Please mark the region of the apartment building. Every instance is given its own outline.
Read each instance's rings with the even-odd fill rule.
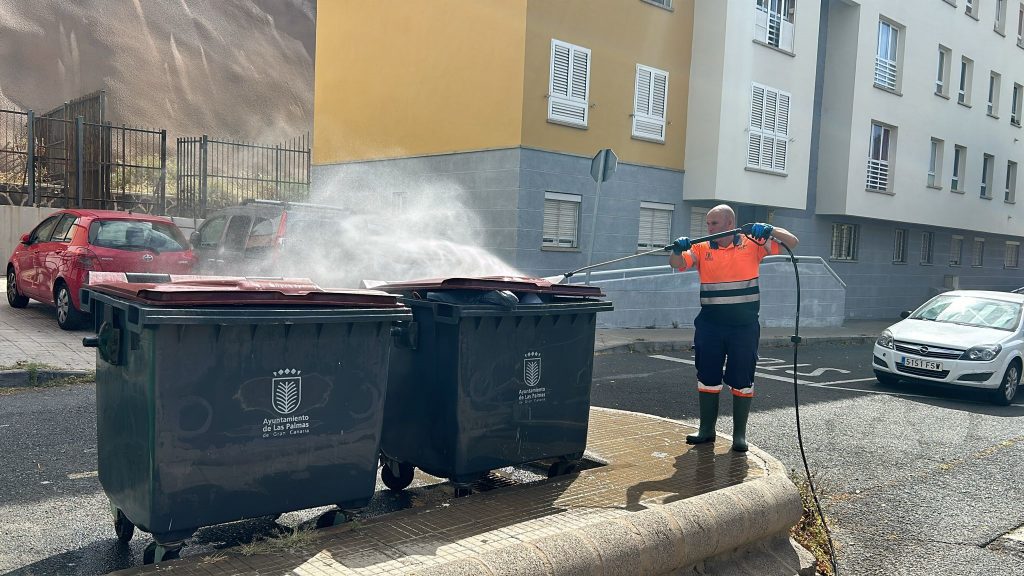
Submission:
[[[422,186],[437,181],[445,193],[455,189],[479,234],[474,241],[527,274],[553,275],[585,265],[593,237],[593,263],[639,253],[683,235],[702,235],[706,209],[723,201],[736,207],[740,221],[768,221],[792,230],[801,238],[800,254],[823,257],[846,284],[847,318],[890,318],[949,287],[1007,289],[1024,285],[1020,267],[1021,217],[1016,198],[1024,159],[1021,121],[1024,86],[1024,3],[1001,0],[822,0],[511,0],[499,2],[436,0],[396,8],[388,2],[330,2],[318,7],[313,162],[313,182],[343,182],[330,191],[370,203],[375,195],[399,209],[409,194],[436,194]],[[613,148],[621,163],[597,198],[590,159],[603,148]],[[664,264],[660,253],[630,262],[638,267]]]
[[[917,0],[902,2],[829,0],[823,3],[819,47],[818,98],[807,211],[800,213],[785,211],[775,214],[779,223],[795,230],[802,237],[801,253],[823,256],[847,284],[847,318],[889,318],[948,288],[1009,289],[1024,285],[1020,268],[1021,210],[1015,199],[1021,176],[1017,167],[1024,157],[1021,122],[1022,86],[1024,82],[1024,4],[1002,0]]]
[[[693,0],[436,0],[396,4],[392,2],[325,2],[318,5],[312,177],[315,189],[362,203],[391,202],[398,211],[411,194],[456,198],[477,233],[473,241],[522,271],[540,276],[557,274],[586,265],[592,237],[594,263],[661,247],[688,229],[683,204]],[[591,175],[591,158],[607,147],[619,157],[618,169],[599,191]],[[664,254],[637,258],[637,266],[665,264]]]

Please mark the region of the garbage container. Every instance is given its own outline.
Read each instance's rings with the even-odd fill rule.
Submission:
[[[96,334],[83,344],[97,347],[96,380],[98,476],[111,504],[117,536],[126,543],[137,526],[155,537],[144,558],[147,563],[176,556],[182,542],[200,527],[331,504],[346,508],[364,507],[374,493],[390,350],[396,323],[411,320],[411,312],[393,295],[378,291],[323,291],[307,280],[119,275],[94,274],[82,292],[83,307],[91,313]]]
[[[414,466],[436,477],[452,479],[463,494],[468,490],[466,485],[495,469],[548,458],[558,458],[550,473],[555,474],[581,458],[585,449],[588,430],[596,313],[612,310],[612,303],[596,299],[604,295],[595,287],[552,284],[540,279],[510,278],[452,278],[443,280],[384,284],[382,290],[403,295],[401,302],[412,309],[415,340],[411,346],[396,346],[391,357],[382,444],[382,481],[393,490],[405,489],[412,480]]]

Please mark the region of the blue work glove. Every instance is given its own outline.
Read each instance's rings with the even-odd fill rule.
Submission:
[[[670,245],[671,249],[674,254],[679,255],[683,252],[687,251],[692,247],[692,243],[688,237],[683,236],[677,239]]]
[[[766,240],[770,238],[774,229],[772,225],[764,223],[743,224],[742,229],[743,233],[749,235],[755,239],[760,240]]]

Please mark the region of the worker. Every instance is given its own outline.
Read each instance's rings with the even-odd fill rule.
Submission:
[[[760,301],[758,279],[760,262],[765,256],[780,254],[780,242],[792,250],[798,245],[797,237],[784,229],[764,223],[744,225],[741,232],[704,243],[693,244],[688,237],[680,237],[671,244],[670,265],[680,271],[696,267],[699,273],[701,310],[694,321],[694,344],[700,419],[698,433],[686,436],[687,444],[700,444],[714,441],[716,437],[715,427],[719,410],[719,394],[725,384],[730,387],[733,397],[733,451],[747,452],[746,425],[754,393],[753,384],[760,331],[758,315]],[[730,206],[722,204],[711,209],[705,216],[709,235],[736,229],[735,214]]]

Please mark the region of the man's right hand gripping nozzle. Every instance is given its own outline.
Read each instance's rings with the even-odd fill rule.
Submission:
[[[670,246],[671,250],[674,254],[679,255],[688,250],[692,247],[692,243],[688,237],[684,236],[675,240]]]

